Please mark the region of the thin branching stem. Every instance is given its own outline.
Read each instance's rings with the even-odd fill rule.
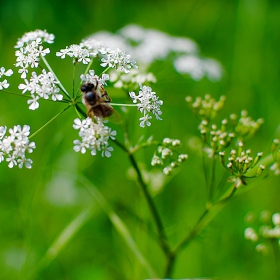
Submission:
[[[166,256],[170,256],[170,248],[167,242],[167,240],[163,224],[158,211],[154,202],[148,190],[147,184],[145,182],[143,178],[143,176],[134,156],[134,154],[122,144],[120,142],[116,142],[118,146],[124,150],[127,154],[132,165],[132,166],[136,172],[139,184],[141,188],[148,205],[153,218],[157,229],[160,247],[161,247]]]
[[[233,188],[229,195],[225,197],[220,199],[217,203],[213,204],[208,204],[198,220],[196,224],[193,228],[188,234],[178,245],[173,248],[171,252],[166,265],[165,276],[166,277],[171,277],[171,276],[173,272],[176,259],[177,259],[180,252],[189,245],[189,243],[195,239],[207,226],[216,216],[226,204],[233,196],[236,191],[236,188]]]
[[[280,257],[278,241],[276,239],[272,239],[271,242],[272,249],[275,262],[276,270],[275,275],[276,273],[276,279],[280,279]]]
[[[44,56],[41,56],[42,59],[49,70],[51,73],[52,71],[52,73],[57,81],[61,89],[70,100],[71,98],[69,94],[60,81],[53,70],[52,69],[48,62],[47,61]]]
[[[31,135],[30,134],[29,139],[31,139],[33,137],[43,129],[49,124],[53,121],[60,115],[63,113],[73,105],[69,105],[65,108],[51,119],[36,131]]]

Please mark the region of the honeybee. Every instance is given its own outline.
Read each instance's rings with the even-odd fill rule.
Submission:
[[[81,86],[81,90],[83,94],[82,99],[83,102],[87,109],[87,115],[92,118],[94,116],[101,118],[106,118],[112,115],[115,111],[109,104],[111,101],[111,99],[108,94],[103,87],[98,85],[98,81],[96,79],[96,84],[91,83],[87,83]]]

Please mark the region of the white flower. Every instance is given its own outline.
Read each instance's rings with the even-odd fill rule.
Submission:
[[[101,59],[102,63],[100,64],[102,67],[106,67],[113,68],[117,69],[126,73],[129,73],[130,69],[133,68],[137,69],[136,62],[133,60],[132,60],[130,55],[126,55],[125,52],[126,51],[123,51],[118,48],[114,49],[107,49],[107,52],[104,58]]]
[[[16,48],[20,48],[24,46],[25,44],[29,44],[30,42],[35,41],[39,38],[41,42],[46,42],[50,44],[52,44],[54,40],[55,36],[52,34],[47,33],[45,29],[44,31],[38,29],[37,30],[25,33],[20,39],[19,38],[15,47]]]
[[[6,71],[4,67],[1,67],[0,70],[0,78],[3,76],[11,76],[13,73],[14,72],[10,69],[9,69]]]
[[[2,78],[2,76],[11,76],[13,73],[14,72],[10,69],[6,71],[4,67],[1,67],[0,70],[0,78]],[[5,89],[9,87],[9,84],[7,80],[5,78],[5,80],[1,82],[0,80],[0,90]]]
[[[74,151],[84,154],[88,148],[93,156],[97,154],[97,151],[101,151],[101,156],[110,157],[113,150],[113,148],[109,146],[109,139],[114,140],[116,135],[116,131],[112,131],[109,127],[104,125],[105,121],[99,118],[95,118],[95,123],[90,117],[84,120],[76,119],[75,118],[73,128],[79,130],[79,136],[81,137],[81,141],[79,140],[74,140]]]
[[[5,89],[9,87],[9,85],[6,79],[2,82],[0,82],[0,90],[4,89],[5,87]]]
[[[22,78],[26,78],[26,74],[28,73],[28,69],[29,67],[33,68],[37,68],[39,66],[39,62],[41,57],[46,55],[47,54],[51,52],[48,48],[44,49],[42,45],[42,38],[38,38],[35,40],[27,40],[27,45],[21,46],[20,49],[15,52],[16,57],[16,62],[15,66],[21,68],[17,71],[22,74],[21,75]]]
[[[140,121],[140,127],[144,128],[146,125],[149,126],[151,126],[151,122],[148,120],[152,118],[150,115],[147,114],[145,115],[139,119]]]
[[[56,53],[56,56],[60,57],[63,59],[67,56],[68,56],[74,59],[74,62],[82,62],[83,64],[87,64],[91,61],[91,57],[95,57],[97,55],[85,46],[73,44],[65,49],[63,49]]]
[[[275,226],[276,225],[280,225],[280,213],[274,213],[272,216],[272,220]]]
[[[59,93],[60,89],[57,87],[58,82],[55,78],[52,72],[46,72],[46,70],[43,70],[41,74],[37,76],[36,72],[32,72],[32,74],[30,80],[25,79],[25,84],[20,84],[17,88],[21,89],[23,94],[29,91],[31,94],[32,99],[28,100],[27,103],[29,104],[29,108],[30,110],[34,110],[38,108],[39,106],[39,101],[38,103],[39,98],[48,99],[51,97],[53,101],[61,100],[63,99],[63,95]]]
[[[11,134],[6,136],[7,127],[0,126],[0,162],[4,162],[5,158],[8,163],[8,167],[11,168],[17,165],[21,168],[24,166],[27,168],[32,168],[32,160],[27,158],[26,157],[26,153],[32,153],[36,146],[34,142],[30,142],[28,138],[30,134],[30,128],[27,124],[22,127],[19,125],[17,125],[7,131]]]
[[[39,108],[39,102],[37,101],[39,98],[39,96],[32,96],[32,99],[30,99],[26,102],[29,104],[29,109],[32,110],[37,110],[35,109]]]
[[[128,93],[133,100],[133,103],[137,103],[140,112],[144,114],[144,116],[140,118],[140,126],[145,128],[145,124],[150,127],[151,123],[150,124],[149,119],[152,117],[148,114],[151,113],[155,115],[156,119],[161,120],[160,116],[162,113],[160,109],[160,107],[163,103],[163,101],[159,99],[156,95],[156,93],[152,91],[151,87],[147,86],[144,86],[140,85],[140,90],[138,95],[137,95],[133,92]]]
[[[177,71],[182,74],[186,74],[190,75],[192,79],[196,80],[200,80],[205,76],[209,78],[210,80],[215,81],[220,79],[222,75],[222,69],[220,64],[216,61],[212,59],[203,59],[195,55],[183,55],[179,57],[174,61],[174,66]]]
[[[83,83],[91,83],[95,85],[97,84],[103,86],[103,85],[107,85],[106,82],[108,79],[109,81],[109,75],[107,74],[102,74],[101,78],[100,79],[98,75],[95,75],[95,71],[94,70],[90,70],[88,74],[84,75],[83,73],[80,77]]]

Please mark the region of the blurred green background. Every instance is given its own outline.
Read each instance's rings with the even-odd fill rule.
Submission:
[[[50,46],[52,53],[48,58],[58,77],[70,87],[71,63],[56,59],[55,52],[72,44],[80,42],[82,38],[101,30],[116,31],[129,23],[135,23],[147,28],[154,28],[175,36],[191,37],[199,44],[202,55],[215,58],[223,65],[225,75],[220,82],[213,83],[205,79],[198,82],[180,76],[168,65],[163,65],[165,74],[157,75],[159,80],[155,90],[163,101],[163,121],[154,123],[145,132],[146,136],[153,135],[157,139],[168,137],[181,139],[184,145],[182,151],[189,153],[190,157],[179,174],[170,181],[155,199],[173,244],[186,234],[203,210],[205,199],[205,190],[200,159],[188,144],[191,136],[198,135],[197,128],[198,123],[183,101],[187,95],[200,96],[209,93],[217,99],[221,94],[228,96],[222,118],[246,108],[254,119],[261,117],[265,119],[265,123],[249,144],[253,153],[261,151],[268,154],[272,138],[280,136],[279,120],[280,64],[280,2],[261,0],[220,1],[216,0],[162,1],[131,1],[109,0],[98,1],[8,0],[0,2],[0,65],[8,69],[15,63],[14,48],[16,40],[26,32],[38,29],[45,29],[56,36],[55,43]],[[28,273],[39,266],[38,262],[61,232],[83,209],[93,201],[86,188],[75,182],[82,171],[101,192],[116,212],[126,223],[143,254],[149,257],[152,264],[158,271],[163,272],[163,256],[146,228],[136,216],[149,220],[146,203],[138,186],[128,175],[129,162],[124,153],[115,145],[113,156],[109,159],[78,154],[73,151],[73,140],[77,138],[77,133],[71,128],[76,114],[71,109],[33,138],[37,147],[31,157],[34,162],[32,170],[8,169],[5,162],[0,164],[0,280],[24,279]],[[174,278],[217,276],[221,279],[276,279],[275,262],[272,255],[262,256],[256,253],[252,244],[244,239],[244,217],[248,211],[260,212],[267,209],[273,212],[280,212],[280,189],[279,178],[274,177],[261,182],[257,188],[233,200],[217,217],[206,231],[189,246],[180,257],[174,271]],[[136,258],[116,231],[104,212],[97,203],[87,221],[52,261],[39,271],[35,279],[63,279],[67,280],[114,279],[140,280],[148,277]],[[0,100],[1,104],[0,125],[30,124],[32,133],[64,107],[60,104],[43,102],[35,113],[27,110],[26,99],[1,92]],[[150,148],[136,156],[147,169],[154,150]],[[139,136],[144,131],[139,128],[136,120],[133,134]],[[11,79],[11,90],[18,91],[15,85],[18,80],[14,75]]]

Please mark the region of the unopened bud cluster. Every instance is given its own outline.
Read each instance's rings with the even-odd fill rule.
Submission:
[[[221,123],[221,125],[219,129],[215,124],[210,125],[208,121],[207,120],[203,120],[200,125],[199,127],[202,138],[202,140],[211,148],[207,148],[208,153],[210,157],[214,157],[213,156],[227,147],[231,144],[233,139],[235,136],[235,134],[231,132],[227,132],[227,126],[228,122],[225,118]]]
[[[274,139],[273,141],[272,148],[271,150],[274,161],[274,164],[270,167],[270,171],[271,169],[275,175],[280,175],[280,145],[279,147],[280,142],[279,139]]]
[[[181,144],[180,140],[175,139],[165,138],[162,143],[158,146],[152,159],[151,164],[152,166],[159,165],[166,166],[163,168],[163,172],[165,175],[169,175],[172,173],[173,169],[179,166],[184,161],[189,157],[185,154],[179,154],[176,150],[177,148],[181,146]],[[166,162],[168,162],[167,166]]]
[[[265,166],[263,165],[259,165],[259,167],[253,176],[246,176],[247,172],[251,170],[257,165],[259,161],[263,154],[262,152],[256,153],[258,154],[254,157],[251,156],[251,150],[244,150],[243,147],[243,143],[239,141],[239,146],[238,150],[232,149],[234,150],[231,150],[229,158],[228,156],[228,161],[229,162],[225,163],[225,152],[223,151],[219,152],[220,160],[224,167],[228,169],[232,175],[229,180],[230,182],[234,182],[236,188],[240,187],[242,185],[246,185],[245,179],[248,178],[252,178],[260,175],[265,168]]]
[[[232,124],[235,128],[235,131],[239,139],[242,140],[249,138],[255,134],[256,132],[264,122],[265,121],[261,118],[257,119],[256,121],[251,118],[246,110],[242,110],[244,111],[241,111],[241,115],[239,119],[240,120],[237,120],[237,116],[234,114],[233,113],[230,117],[232,122]]]
[[[223,108],[226,98],[225,96],[221,96],[219,100],[217,101],[208,94],[207,94],[203,97],[205,98],[197,97],[196,97],[194,101],[193,98],[189,96],[186,97],[186,101],[195,114],[196,115],[198,115],[201,119],[205,120],[209,120],[215,118],[216,115],[218,111],[219,111]]]
[[[275,213],[271,215],[266,211],[262,211],[260,218],[260,223],[256,226],[252,227],[247,227],[244,232],[245,239],[250,240],[255,243],[256,243],[255,250],[262,253],[267,253],[268,251],[268,241],[276,241],[280,247],[280,213]],[[253,220],[249,222],[253,222],[255,220]]]

